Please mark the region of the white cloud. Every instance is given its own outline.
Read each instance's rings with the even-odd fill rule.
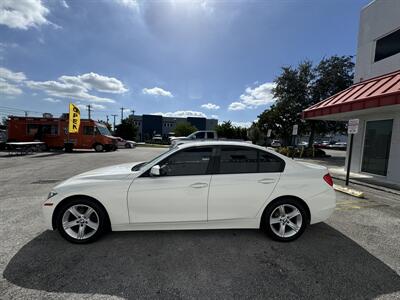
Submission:
[[[211,119],[217,119],[220,117],[217,115],[211,115]]]
[[[273,103],[274,101],[272,90],[276,86],[275,83],[269,82],[264,83],[254,88],[249,87],[245,89],[245,93],[240,96],[240,101],[237,101],[230,104],[228,108],[230,110],[234,110],[253,109],[259,106],[264,106]]]
[[[212,103],[209,103],[201,105],[202,108],[210,110],[217,110],[221,107],[217,105]]]
[[[41,0],[2,0],[0,3],[0,23],[14,29],[21,29],[25,30],[31,27],[37,27],[41,25],[51,23],[46,19],[46,15],[50,12],[43,4]]]
[[[106,106],[99,104],[91,103],[93,104],[89,104],[91,105],[91,109],[92,111],[95,110],[102,110],[106,109]],[[82,111],[87,110],[87,105],[81,104],[77,104],[78,108]]]
[[[238,127],[247,128],[251,127],[252,123],[253,122],[238,122],[232,121],[232,125]]]
[[[65,75],[58,78],[58,81],[45,81],[41,82],[35,81],[28,81],[27,86],[31,88],[45,91],[48,95],[58,97],[83,100],[102,103],[115,103],[113,99],[97,96],[89,93],[92,89],[99,92],[118,93],[123,93],[127,91],[122,82],[115,78],[108,77],[91,72],[76,76],[67,76]]]
[[[0,94],[10,95],[12,96],[19,95],[23,93],[22,89],[19,87],[20,83],[26,79],[26,77],[24,73],[20,72],[14,72],[6,68],[2,67],[0,67]]]
[[[16,82],[20,82],[26,79],[26,77],[24,73],[22,72],[14,72],[10,70],[3,67],[0,67],[0,78],[2,78],[2,79]]]
[[[69,8],[69,6],[65,0],[61,0],[61,3],[64,8]]]
[[[238,110],[242,110],[246,109],[246,105],[240,102],[233,102],[229,105],[228,110],[230,110],[234,111]]]
[[[173,94],[171,92],[158,87],[153,87],[155,88],[146,88],[142,89],[142,93],[145,94],[157,96],[172,97],[173,97]]]
[[[61,100],[48,97],[49,98],[44,98],[43,101],[44,101],[52,103],[57,103],[61,102]]]
[[[201,112],[195,111],[176,111],[174,112],[161,112],[151,113],[154,115],[161,115],[165,117],[180,117],[184,118],[189,117],[202,117],[206,118],[207,116],[207,115]]]
[[[116,3],[127,8],[132,9],[138,9],[139,5],[138,7],[138,2],[135,0],[115,0]]]
[[[16,85],[12,84],[1,78],[0,79],[0,94],[4,94],[13,96],[22,94],[23,93],[21,89]]]

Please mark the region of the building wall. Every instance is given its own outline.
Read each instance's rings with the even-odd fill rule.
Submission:
[[[361,171],[363,154],[365,135],[366,121],[393,119],[393,124],[391,142],[387,173],[386,177],[381,176],[377,175],[372,175],[380,178],[384,178],[389,181],[396,183],[400,183],[400,116],[397,111],[392,113],[379,113],[366,115],[358,117],[360,121],[359,125],[359,129],[358,134],[354,135],[353,144],[353,150],[351,166],[351,172],[362,173]],[[348,158],[349,146],[347,150],[346,161],[346,167]],[[378,147],[380,145],[375,145]]]
[[[372,2],[361,10],[360,22],[358,38],[358,43],[354,83],[374,77],[392,72],[400,69],[400,53],[376,62],[374,62],[376,40],[400,28],[400,1],[396,0],[377,0]]]
[[[188,122],[193,125],[200,130],[214,130],[216,125],[218,124],[218,120],[214,119],[198,118],[184,118],[164,117],[156,115],[136,115],[131,117],[135,118],[134,119],[135,125],[138,126],[138,131],[136,139],[138,141],[144,141],[145,139],[149,139],[153,136],[153,132],[156,131],[156,134],[161,134],[164,138],[168,138],[171,132],[174,132],[177,124],[185,122]]]

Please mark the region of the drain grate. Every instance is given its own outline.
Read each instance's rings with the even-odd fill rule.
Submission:
[[[46,179],[48,180],[44,179],[46,180],[40,180],[30,183],[33,184],[44,184],[55,183],[61,180],[55,179]]]

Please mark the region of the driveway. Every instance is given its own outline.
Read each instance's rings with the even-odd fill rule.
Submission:
[[[0,268],[2,275],[0,282],[0,299],[22,298],[31,299],[88,299],[177,298],[203,298],[310,299],[314,298],[333,299],[369,299],[373,298],[392,299],[400,296],[400,202],[389,195],[370,193],[363,201],[338,193],[338,209],[327,222],[311,226],[300,239],[291,243],[280,243],[271,240],[258,230],[224,230],[129,232],[110,233],[96,243],[85,245],[77,245],[66,242],[55,232],[46,230],[42,221],[40,204],[52,186],[57,182],[84,171],[112,164],[148,160],[166,149],[137,148],[108,153],[83,152],[67,154],[59,153],[45,153],[22,157],[8,157],[0,153]]]

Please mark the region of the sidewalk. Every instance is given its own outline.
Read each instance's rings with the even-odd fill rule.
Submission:
[[[400,196],[400,185],[395,183],[382,180],[367,174],[354,173],[350,172],[350,183],[376,189],[398,195]],[[299,159],[295,158],[295,160],[307,162],[322,165],[328,168],[329,172],[333,178],[345,181],[346,175],[346,171],[344,167],[344,158],[340,157],[329,157],[325,158],[305,158]]]

